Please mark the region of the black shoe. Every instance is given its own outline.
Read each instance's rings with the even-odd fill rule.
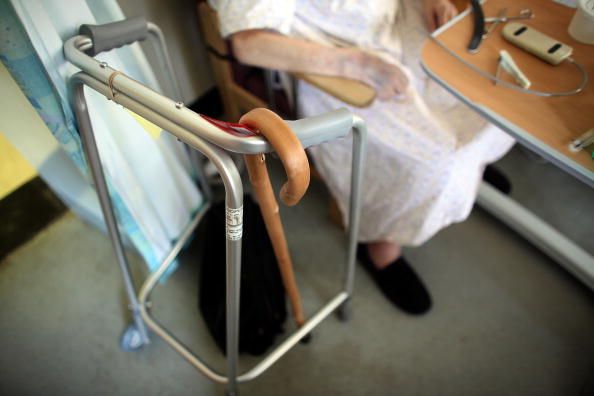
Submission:
[[[512,188],[510,180],[500,171],[494,166],[488,165],[485,169],[483,176],[483,180],[491,185],[498,190],[504,194],[509,195]]]
[[[380,270],[376,269],[368,254],[367,248],[367,244],[358,244],[357,255],[359,261],[370,274],[384,295],[395,305],[405,312],[414,315],[420,315],[425,313],[431,308],[432,304],[431,298],[427,290],[422,281],[408,263],[402,256],[389,265],[385,268]]]

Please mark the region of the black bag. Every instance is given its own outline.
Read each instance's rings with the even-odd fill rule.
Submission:
[[[258,205],[248,196],[244,196],[244,210],[240,302],[239,345],[239,351],[257,355],[263,354],[274,342],[276,335],[283,332],[283,325],[287,316],[285,292],[276,259]],[[225,284],[226,276],[225,247],[226,238],[225,231],[225,203],[221,202],[211,208],[207,214],[204,252],[202,257],[199,296],[199,308],[210,332],[219,348],[226,354],[226,314]]]

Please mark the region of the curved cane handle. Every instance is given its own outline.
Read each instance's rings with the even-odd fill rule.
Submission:
[[[310,177],[310,172],[309,163],[304,149],[299,140],[287,124],[276,113],[264,108],[256,108],[242,116],[238,123],[247,125],[258,130],[270,143],[278,154],[285,170],[288,179],[281,189],[280,194],[280,198],[285,205],[292,206],[298,203],[305,193],[309,185]]]

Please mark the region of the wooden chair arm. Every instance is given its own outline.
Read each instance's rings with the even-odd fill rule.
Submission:
[[[362,108],[370,106],[375,99],[376,93],[374,89],[368,85],[360,81],[338,77],[329,76],[305,73],[291,73],[295,78],[300,79],[333,96],[341,101],[353,106]]]

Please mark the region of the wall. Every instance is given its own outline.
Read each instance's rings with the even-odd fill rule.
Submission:
[[[102,226],[102,218],[95,193],[72,163],[18,87],[4,66],[0,62],[0,135],[0,198],[14,190],[38,173],[57,195],[80,216],[98,226]],[[183,101],[189,104],[214,86],[214,81],[199,32],[196,10],[196,2],[187,0],[166,1],[156,0],[118,0],[125,15],[130,16],[141,15],[160,26],[164,33],[182,91]],[[143,48],[154,70],[167,93],[171,95],[168,89],[168,80],[158,66],[152,46],[145,41]]]
[[[4,133],[0,130],[0,200],[37,175],[35,168],[25,159],[9,140],[5,137]]]
[[[0,63],[0,131],[3,135],[51,188],[73,211],[91,223],[101,227],[103,220],[95,193],[67,155],[61,148],[58,143],[2,63]],[[1,157],[2,169],[15,166],[9,158]]]
[[[187,105],[194,101],[215,85],[214,80],[206,54],[205,48],[200,35],[196,10],[197,0],[177,0],[173,1],[151,0],[117,0],[126,17],[143,16],[160,27],[163,31],[172,60],[175,71],[182,91],[183,100]],[[169,94],[167,79],[162,70],[158,67],[159,63],[151,44],[147,41],[141,44],[146,55],[164,89]]]

